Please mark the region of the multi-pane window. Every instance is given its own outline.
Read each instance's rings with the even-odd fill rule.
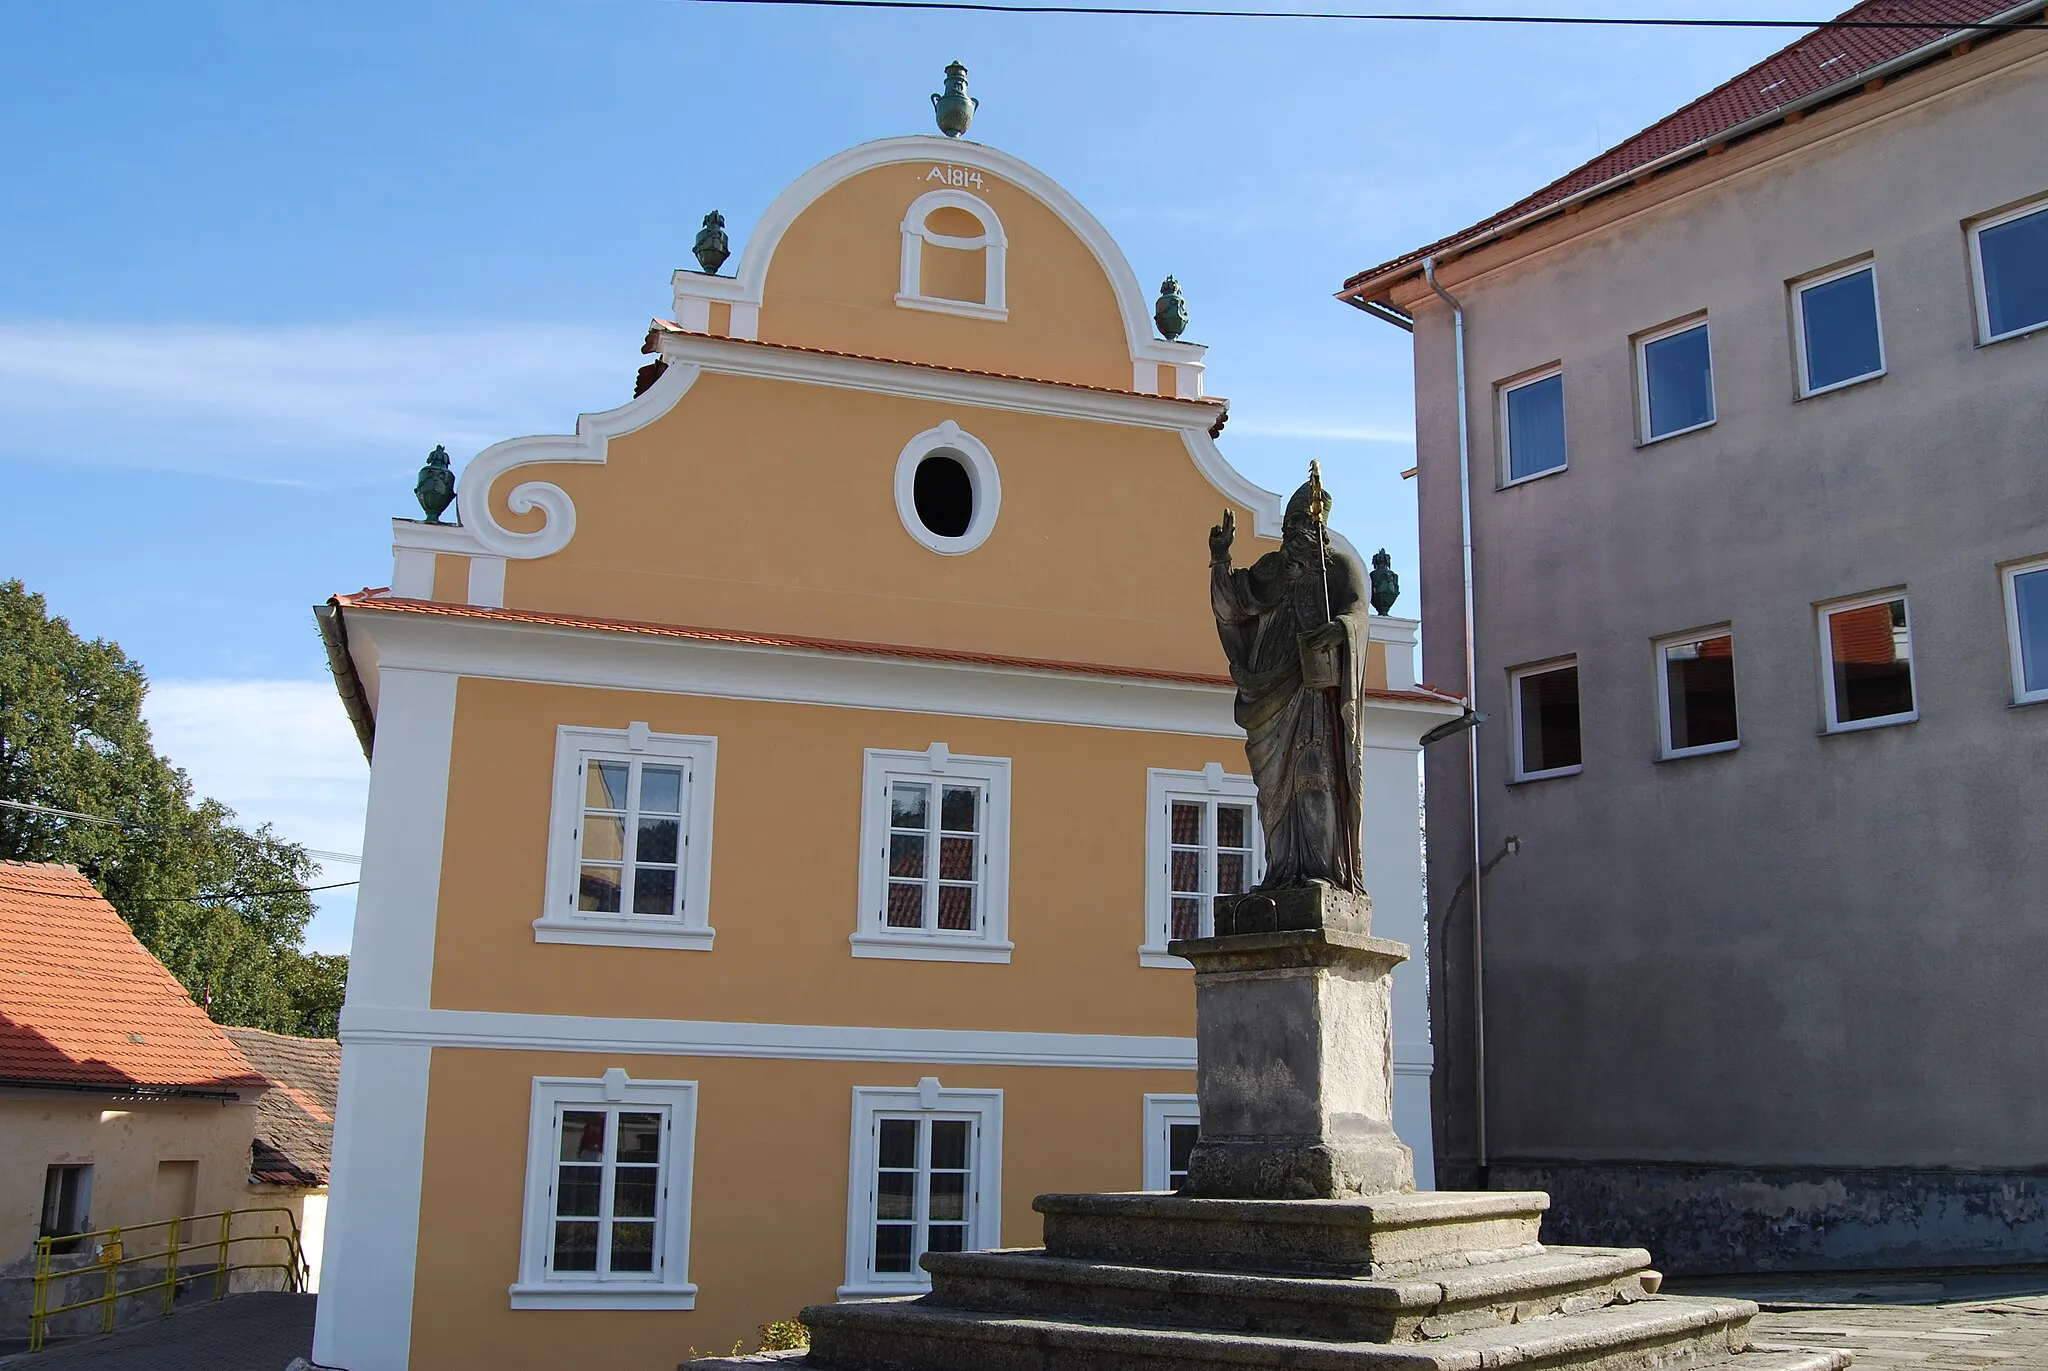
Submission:
[[[558,1162],[553,1190],[552,1239],[547,1267],[549,1274],[584,1274],[598,1278],[659,1276],[658,1238],[666,1111],[629,1106],[603,1107],[575,1106],[558,1110]]]
[[[690,775],[687,763],[594,759],[585,761],[583,807],[580,828],[580,864],[576,909],[585,913],[672,917],[681,913],[683,863],[686,853],[683,814]]]
[[[2048,561],[2039,560],[2007,568],[2004,574],[2016,704],[2048,699]]]
[[[1738,740],[1732,633],[1722,631],[1662,641],[1657,647],[1660,670],[1660,709],[1663,725],[1663,755],[1673,757],[1733,748]]]
[[[1824,667],[1824,690],[1828,730],[1836,731],[1910,721],[1917,717],[1912,668],[1911,636],[1905,596],[1888,594],[1821,608],[1820,620]]]
[[[878,1277],[915,1276],[920,1270],[918,1259],[926,1252],[967,1251],[974,1199],[972,1169],[974,1118],[919,1117],[876,1117],[876,1169],[874,1183],[873,1271]]]
[[[1581,748],[1578,667],[1575,660],[1525,668],[1512,673],[1514,779],[1529,780],[1576,773],[1581,767]]]
[[[1144,1098],[1144,1129],[1143,1185],[1146,1190],[1180,1190],[1186,1187],[1192,1151],[1200,1132],[1198,1101],[1196,1096],[1147,1094]]]
[[[1220,899],[1249,891],[1253,877],[1255,816],[1252,805],[1234,800],[1225,801],[1191,798],[1178,798],[1170,802],[1168,867],[1170,898],[1169,939],[1194,939],[1213,935],[1215,905]]]
[[[1199,1123],[1176,1122],[1168,1124],[1167,1151],[1167,1189],[1178,1191],[1186,1187],[1192,1150],[1199,1137]]]
[[[94,1167],[90,1164],[59,1164],[47,1167],[39,1235],[43,1237],[65,1238],[89,1230]],[[76,1248],[76,1242],[53,1244],[53,1251],[68,1252]]]
[[[518,1281],[511,1289],[512,1308],[693,1308],[696,1289],[687,1282],[687,1262],[696,1087],[695,1082],[634,1080],[615,1066],[596,1079],[540,1078],[534,1079]]]
[[[1989,342],[2026,332],[2048,323],[2048,206],[2037,204],[1983,221],[1970,229],[1976,255],[1981,340]]]
[[[1645,336],[1637,340],[1640,408],[1643,438],[1645,442],[1701,428],[1715,421],[1711,352],[1707,322],[1701,321]]]
[[[888,875],[886,925],[892,929],[971,933],[979,930],[986,851],[983,844],[983,787],[974,783],[895,779],[889,783]]]
[[[1563,378],[1560,371],[1501,387],[1501,418],[1504,442],[1505,481],[1511,483],[1564,468],[1567,462],[1563,402]]]
[[[1874,267],[1865,263],[1797,284],[1793,290],[1801,394],[1811,395],[1879,375],[1885,370]]]
[[[867,749],[864,762],[861,854],[858,885],[859,918],[851,940],[854,956],[966,961],[1008,962],[1012,947],[1007,938],[1008,804],[1010,762],[1005,758],[956,756],[942,743],[920,753]]]

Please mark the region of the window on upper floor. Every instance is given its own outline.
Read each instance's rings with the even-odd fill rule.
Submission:
[[[1818,606],[1823,666],[1823,686],[1827,731],[1838,732],[1913,721],[1917,716],[1907,602],[1903,593],[1894,591]]]
[[[2048,700],[2048,557],[2007,566],[2003,574],[2006,600],[2015,704]]]
[[[1226,773],[1220,764],[1212,763],[1202,771],[1148,770],[1146,939],[1139,951],[1142,965],[1184,967],[1189,964],[1166,951],[1169,941],[1212,936],[1216,901],[1248,891],[1262,874],[1263,846],[1256,810],[1256,789],[1251,776]]]
[[[1881,376],[1885,369],[1874,264],[1865,262],[1831,271],[1793,284],[1794,332],[1801,396],[1810,396]]]
[[[686,1309],[694,1307],[695,1289],[687,1279],[690,1194],[695,1125],[696,1082],[634,1080],[616,1066],[595,1079],[535,1078],[533,1085],[519,1280],[511,1289],[512,1308]]]
[[[1526,781],[1576,774],[1581,768],[1579,675],[1576,659],[1565,659],[1520,668],[1511,673],[1513,780]]]
[[[899,454],[894,481],[896,506],[906,532],[924,547],[943,556],[963,555],[980,546],[992,532],[1001,506],[1001,481],[993,456],[986,445],[950,419],[913,437]]]
[[[1567,466],[1562,369],[1553,368],[1543,373],[1499,386],[1499,419],[1502,442],[1503,484],[1512,484],[1563,469]]]
[[[1006,238],[1001,222],[987,202],[963,190],[942,188],[918,197],[909,207],[902,222],[902,263],[897,304],[906,307],[994,320],[1006,319]]]
[[[1732,634],[1724,628],[1661,640],[1656,646],[1659,669],[1659,704],[1662,727],[1662,756],[1672,758],[1733,749],[1738,743],[1733,642]]]
[[[858,924],[851,943],[856,956],[962,961],[1009,961],[1012,945],[1006,937],[1010,759],[953,755],[942,742],[921,753],[870,749],[865,752]]]
[[[1000,1243],[1002,1091],[947,1089],[928,1076],[912,1088],[855,1088],[850,1161],[846,1282],[840,1297],[911,1294],[930,1287],[930,1277],[919,1264],[924,1254],[989,1249]]]
[[[637,722],[622,730],[562,726],[557,733],[546,908],[534,924],[536,941],[710,950],[714,933],[707,919],[716,742],[713,738],[657,733]]]
[[[1975,263],[1980,342],[1988,343],[2027,333],[2048,324],[2048,203],[2039,201],[1972,223],[1968,231]]]
[[[1716,416],[1708,323],[1701,317],[1638,336],[1636,342],[1640,431],[1644,444],[1712,425]]]
[[[1191,1151],[1199,1136],[1199,1112],[1197,1096],[1191,1095],[1149,1094],[1144,1097],[1143,1188],[1149,1191],[1173,1191],[1182,1189],[1187,1181]]]

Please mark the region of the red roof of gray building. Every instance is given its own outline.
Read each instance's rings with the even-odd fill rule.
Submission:
[[[161,1093],[242,1095],[262,1091],[268,1084],[169,971],[138,941],[119,914],[77,869],[62,865],[0,861],[0,1085]]]

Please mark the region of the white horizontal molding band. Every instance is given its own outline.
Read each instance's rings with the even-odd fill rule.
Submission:
[[[1232,715],[1233,690],[1226,686],[1107,677],[976,664],[860,656],[817,650],[735,644],[447,616],[368,610],[347,615],[351,641],[374,649],[377,666],[547,684],[1045,723],[1241,739]]]
[[[1193,1038],[614,1018],[353,1005],[344,1009],[339,1034],[346,1044],[407,1044],[433,1047],[564,1051],[633,1055],[1159,1070],[1193,1070],[1196,1046]]]

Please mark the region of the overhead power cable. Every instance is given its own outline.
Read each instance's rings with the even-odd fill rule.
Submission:
[[[316,892],[359,885],[359,879],[316,886],[292,886],[250,891],[196,891],[186,902],[197,903],[236,899],[262,898]],[[0,883],[0,890],[46,898],[86,900],[104,899],[104,895],[54,891],[31,887]]]

